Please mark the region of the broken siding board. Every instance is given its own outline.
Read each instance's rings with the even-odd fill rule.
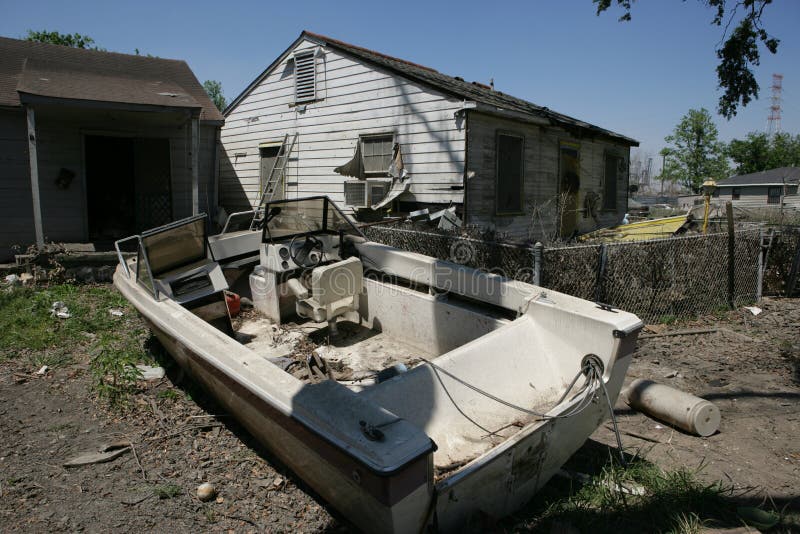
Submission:
[[[333,169],[351,159],[359,134],[392,132],[403,148],[404,159],[411,176],[421,179],[412,196],[421,194],[438,202],[460,201],[463,193],[449,189],[451,184],[459,184],[463,181],[464,127],[456,123],[454,114],[462,105],[461,101],[443,95],[395,75],[337,53],[326,51],[316,64],[325,66],[324,73],[318,70],[318,80],[322,100],[309,104],[302,113],[292,106],[294,77],[286,75],[286,60],[276,67],[227,117],[220,143],[228,161],[219,172],[222,188],[241,188],[253,204],[259,193],[259,164],[258,143],[270,139],[281,139],[285,133],[299,133],[297,148],[287,165],[287,184],[298,184],[287,188],[288,197],[323,193],[343,201],[343,182],[349,178],[333,173]],[[428,191],[429,182],[440,189]],[[236,160],[235,153],[246,154]]]

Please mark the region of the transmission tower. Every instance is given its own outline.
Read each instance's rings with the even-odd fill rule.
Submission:
[[[771,103],[770,108],[770,113],[768,117],[767,131],[767,135],[770,136],[781,132],[781,99],[783,74],[773,74]]]

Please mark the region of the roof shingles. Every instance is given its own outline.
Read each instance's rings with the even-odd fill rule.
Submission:
[[[0,106],[21,106],[20,94],[28,94],[53,98],[199,109],[201,121],[223,122],[224,118],[211,101],[185,61],[88,50],[0,37]]]

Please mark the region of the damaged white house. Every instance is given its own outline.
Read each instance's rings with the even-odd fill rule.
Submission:
[[[454,206],[464,223],[492,229],[516,239],[533,239],[539,231],[556,231],[565,236],[619,223],[627,209],[629,154],[638,141],[499,92],[489,86],[442,74],[436,70],[305,31],[228,106],[221,134],[220,204],[229,212],[252,208],[263,198],[293,198],[324,194],[361,216],[376,209],[402,213],[417,209]]]

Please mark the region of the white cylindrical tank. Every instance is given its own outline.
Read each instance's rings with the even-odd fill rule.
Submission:
[[[720,411],[713,403],[685,392],[646,379],[636,379],[626,391],[625,396],[629,405],[638,411],[666,422],[686,431],[701,436],[710,436],[718,430],[721,418]]]

